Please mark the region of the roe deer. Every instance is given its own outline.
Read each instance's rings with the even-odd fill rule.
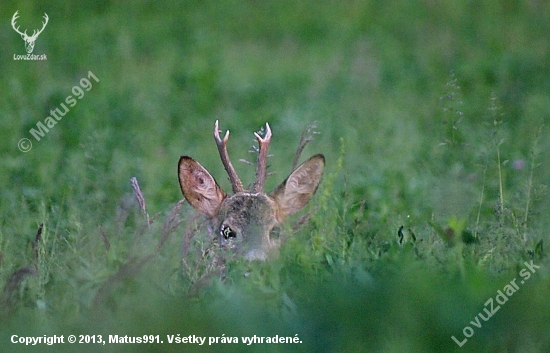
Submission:
[[[266,122],[266,132],[263,139],[258,133],[254,133],[259,145],[256,169],[256,179],[251,190],[245,190],[229,158],[227,151],[228,131],[222,141],[219,134],[218,121],[215,122],[214,136],[222,162],[228,174],[234,195],[227,195],[219,186],[215,180],[205,168],[191,157],[183,156],[179,159],[178,170],[179,183],[184,197],[194,208],[208,217],[217,233],[218,242],[223,247],[229,247],[249,261],[258,260],[264,261],[280,248],[282,239],[278,233],[278,228],[283,221],[284,217],[300,210],[308,203],[318,187],[324,170],[325,160],[322,154],[314,155],[292,171],[288,178],[267,195],[263,190],[266,176],[268,149],[272,134],[269,126]],[[301,145],[296,156],[297,160],[304,145]]]

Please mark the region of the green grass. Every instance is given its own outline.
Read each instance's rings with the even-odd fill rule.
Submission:
[[[437,2],[377,1],[177,2],[51,2],[45,5],[29,1],[1,3],[0,50],[0,156],[0,351],[98,351],[94,344],[28,347],[10,344],[10,336],[71,335],[161,335],[164,345],[105,345],[104,351],[134,351],[475,352],[547,352],[550,348],[548,213],[550,82],[550,6],[541,2],[487,1]],[[308,211],[311,217],[282,248],[280,257],[262,265],[231,260],[223,281],[214,279],[207,226],[187,204],[176,205],[182,197],[175,170],[180,155],[189,155],[201,162],[226,190],[230,189],[211,134],[217,118],[222,130],[230,129],[229,152],[233,159],[248,158],[254,132],[268,121],[273,131],[271,172],[265,188],[272,189],[287,176],[302,131],[315,119],[320,133],[305,149],[303,157],[323,152],[328,164],[320,188],[307,210],[289,220],[287,231]],[[302,344],[221,344],[203,347],[167,344],[166,335],[213,337],[299,336]],[[530,262],[540,266],[493,316],[479,328],[471,324],[487,302],[523,271]],[[29,131],[49,116],[91,72],[99,79],[38,142]],[[24,42],[8,23],[17,9],[21,28],[37,29],[45,11],[51,20],[36,42],[34,54],[47,54],[47,61],[17,61],[12,55],[25,53]],[[129,181],[136,176],[153,222],[148,226]],[[253,180],[254,168],[240,163],[235,166],[245,185]],[[471,326],[475,334],[460,348],[450,337],[464,340],[464,327]],[[32,149],[24,154],[17,147],[21,138],[31,139]]]

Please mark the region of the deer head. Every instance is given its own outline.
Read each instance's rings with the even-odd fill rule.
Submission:
[[[320,154],[315,155],[293,170],[286,180],[268,194],[263,191],[267,172],[268,147],[272,136],[270,127],[266,123],[266,132],[263,138],[255,132],[259,147],[256,169],[256,179],[251,190],[245,190],[229,158],[227,151],[228,130],[222,140],[219,133],[217,120],[214,129],[214,136],[222,162],[228,174],[233,190],[233,195],[227,195],[203,166],[189,156],[182,156],[179,161],[178,173],[181,190],[187,201],[196,209],[208,217],[217,233],[217,238],[221,247],[229,247],[249,261],[264,260],[277,251],[283,239],[279,234],[279,229],[285,217],[299,211],[308,203],[318,187],[323,173],[325,162],[324,156]]]
[[[43,23],[43,27],[39,30],[33,30],[33,34],[30,36],[26,35],[26,29],[25,32],[21,32],[18,26],[16,29],[16,21],[18,17],[18,10],[13,16],[11,23],[14,30],[21,35],[22,38],[25,42],[25,46],[27,53],[31,54],[34,48],[35,42],[38,36],[45,28],[47,24],[49,19],[46,13],[43,17],[46,20]]]

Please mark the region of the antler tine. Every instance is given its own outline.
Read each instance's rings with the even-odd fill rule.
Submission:
[[[256,180],[253,187],[254,192],[263,192],[264,188],[265,181],[267,173],[267,165],[268,149],[272,135],[272,133],[268,123],[266,123],[266,132],[264,138],[262,138],[256,133],[254,133],[259,145],[259,149],[256,170]]]
[[[214,130],[214,136],[222,162],[228,174],[232,187],[234,193],[241,192],[243,191],[243,187],[241,182],[229,158],[227,150],[227,143],[229,136],[229,130],[227,130],[223,140],[220,138],[219,131],[219,123],[216,119]]]
[[[45,13],[43,17],[45,21],[44,23],[43,21],[43,28],[38,31],[37,35],[41,33],[45,28],[49,20],[49,18],[47,14]]]
[[[45,13],[43,17],[45,20],[46,21],[42,23],[43,25],[43,27],[39,30],[33,30],[33,35],[30,37],[36,38],[45,28],[49,20],[49,18],[46,13]]]
[[[19,26],[18,25],[16,29],[16,20],[17,20],[19,16],[18,13],[18,9],[14,15],[13,15],[11,23],[14,30],[21,35],[22,35],[26,34],[26,30],[24,34],[19,30]]]

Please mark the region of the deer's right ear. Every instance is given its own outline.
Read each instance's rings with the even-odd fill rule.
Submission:
[[[322,154],[318,154],[310,158],[295,169],[286,180],[277,187],[271,194],[281,209],[283,215],[290,215],[300,210],[308,203],[315,192],[321,180],[325,164],[325,159]]]
[[[179,161],[178,168],[178,176],[181,190],[185,198],[194,208],[210,217],[214,217],[221,203],[226,196],[225,192],[220,188],[214,179],[202,165],[190,157],[186,156],[182,156]]]

